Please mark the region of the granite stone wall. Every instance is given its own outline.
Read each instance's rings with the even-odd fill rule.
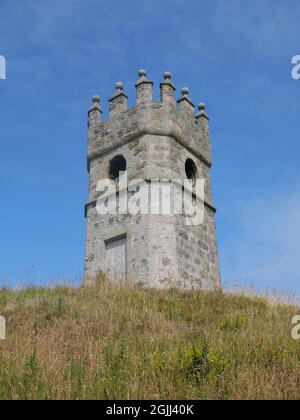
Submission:
[[[116,84],[116,91],[109,102],[110,115],[108,121],[101,121],[102,113],[99,97],[95,96],[89,114],[88,166],[89,174],[89,193],[85,211],[87,223],[85,267],[85,284],[91,284],[99,271],[106,272],[106,241],[123,236],[127,238],[127,281],[149,287],[167,288],[174,287],[189,289],[198,288],[208,290],[219,289],[221,285],[220,278],[215,223],[215,211],[212,201],[210,171],[212,160],[208,120],[203,103],[198,106],[199,113],[195,115],[195,108],[190,98],[188,89],[182,89],[182,97],[176,102],[175,87],[171,80],[171,74],[166,72],[161,87],[161,102],[153,101],[153,83],[147,79],[146,72],[141,69],[136,86],[137,92],[137,104],[128,110],[128,98],[123,92],[124,86],[120,82]],[[185,165],[187,159],[192,159],[197,170],[197,178],[205,178],[204,222],[199,226],[187,226],[185,215],[118,214],[98,215],[96,204],[99,193],[96,188],[99,181],[108,178],[110,163],[114,157],[120,155],[126,159],[128,180],[143,179],[149,184],[152,180],[163,179],[170,180],[186,178]]]

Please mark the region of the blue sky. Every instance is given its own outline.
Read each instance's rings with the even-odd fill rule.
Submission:
[[[210,118],[214,156],[213,179],[215,205],[218,209],[217,222],[223,282],[234,282],[300,293],[300,262],[299,253],[300,231],[300,175],[299,171],[300,139],[299,117],[300,111],[300,82],[291,78],[291,58],[300,52],[299,38],[300,5],[298,1],[258,0],[248,3],[237,0],[163,0],[106,0],[17,0],[13,3],[7,0],[1,0],[0,29],[0,53],[7,59],[7,80],[0,82],[0,137],[1,141],[0,164],[0,280],[10,284],[47,283],[60,279],[79,282],[82,275],[85,231],[83,207],[87,197],[86,144],[87,140],[86,115],[92,95],[99,94],[107,117],[108,100],[114,91],[114,82],[123,80],[132,106],[135,98],[134,85],[139,67],[146,68],[150,79],[155,81],[155,94],[158,99],[158,87],[164,70],[171,70],[177,89],[187,85],[195,103],[205,101]]]

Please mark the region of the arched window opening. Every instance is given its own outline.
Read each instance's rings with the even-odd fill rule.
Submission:
[[[112,180],[117,180],[120,176],[120,172],[125,172],[127,168],[127,164],[126,160],[123,156],[119,155],[112,159],[112,160],[110,163],[109,174],[109,178]]]
[[[197,177],[198,172],[197,169],[195,162],[191,159],[187,159],[185,166],[185,170],[187,178],[188,179],[194,184],[195,184]]]

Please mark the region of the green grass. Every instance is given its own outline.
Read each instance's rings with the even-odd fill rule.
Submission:
[[[281,304],[273,305],[262,299],[218,293],[214,293],[146,290],[101,282],[96,287],[77,289],[62,287],[51,289],[32,288],[20,291],[0,290],[0,313],[7,318],[7,341],[0,341],[0,399],[300,399],[300,343],[291,339],[292,317],[300,313],[298,308]]]

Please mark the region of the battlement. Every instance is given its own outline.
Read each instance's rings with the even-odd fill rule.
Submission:
[[[116,83],[116,90],[109,101],[109,117],[108,121],[102,121],[103,110],[100,105],[100,96],[94,96],[92,105],[88,113],[89,138],[88,155],[88,162],[114,150],[129,142],[145,135],[166,136],[171,137],[209,166],[211,166],[211,146],[209,132],[209,119],[205,111],[205,105],[201,102],[198,107],[199,113],[195,114],[195,107],[189,95],[189,89],[184,87],[181,91],[181,98],[176,99],[176,88],[172,81],[172,76],[170,72],[164,72],[164,80],[160,85],[160,102],[154,101],[153,92],[153,82],[147,79],[146,70],[139,70],[139,79],[136,83],[136,105],[132,108],[128,108],[128,97],[124,92],[124,84],[120,82]]]

